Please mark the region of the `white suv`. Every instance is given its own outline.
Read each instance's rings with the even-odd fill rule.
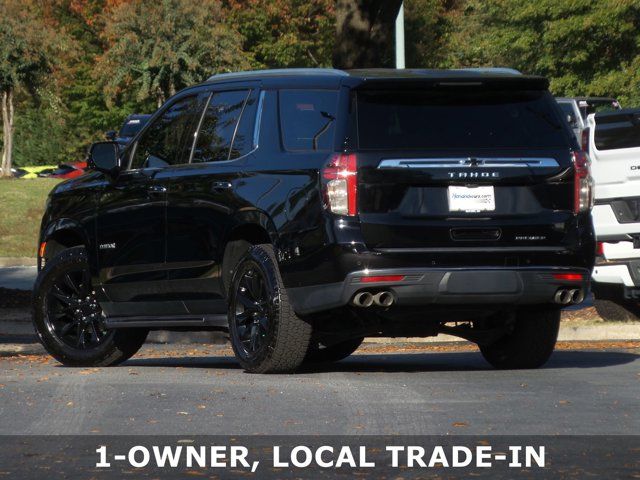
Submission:
[[[589,131],[589,151],[592,161],[592,173],[595,183],[595,205],[592,212],[599,247],[597,264],[594,270],[592,287],[595,299],[595,306],[602,317],[606,319],[624,319],[637,318],[640,314],[638,303],[640,296],[640,109],[626,109],[613,112],[591,114],[587,119]]]

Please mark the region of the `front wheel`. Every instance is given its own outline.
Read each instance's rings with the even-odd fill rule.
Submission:
[[[532,309],[517,311],[514,321],[506,324],[507,333],[490,345],[481,345],[480,350],[485,359],[494,367],[500,369],[530,369],[539,368],[547,362],[554,350],[558,335],[561,313],[559,309]]]
[[[85,249],[81,247],[74,247],[64,251],[49,261],[39,275],[34,288],[32,315],[35,329],[41,343],[52,356],[64,365],[84,367],[109,366],[123,362],[135,354],[143,344],[148,332],[140,329],[108,330],[104,324],[104,318],[91,284],[91,278]]]
[[[311,335],[311,326],[296,315],[288,299],[287,293],[282,281],[272,245],[257,245],[252,247],[240,260],[235,269],[230,286],[229,311],[229,321],[230,339],[236,358],[246,371],[254,373],[286,373],[296,370],[304,360]]]

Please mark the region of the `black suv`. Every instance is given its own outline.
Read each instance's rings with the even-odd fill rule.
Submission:
[[[218,75],[171,98],[120,155],[114,142],[94,143],[90,156],[93,172],[58,185],[51,194],[42,223],[39,254],[40,272],[34,295],[34,321],[42,343],[55,358],[67,365],[110,365],[126,360],[138,350],[150,329],[226,330],[240,364],[250,372],[292,372],[305,361],[336,361],[353,353],[367,336],[430,336],[445,332],[477,343],[486,359],[497,368],[533,368],[542,365],[554,350],[562,306],[583,301],[594,261],[595,245],[590,212],[592,200],[588,158],[581,152],[543,78],[490,70],[382,70],[350,71],[302,69]]]

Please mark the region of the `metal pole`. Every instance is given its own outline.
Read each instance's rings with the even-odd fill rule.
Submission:
[[[400,7],[398,13],[395,24],[395,49],[396,69],[405,69],[405,46],[404,23],[404,2],[402,2]]]

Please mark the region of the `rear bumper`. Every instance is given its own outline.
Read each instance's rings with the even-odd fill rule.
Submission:
[[[628,223],[620,223],[619,219],[614,212],[611,204],[604,200],[600,200],[600,204],[595,205],[592,211],[592,215],[596,236],[599,241],[632,241],[634,236],[640,235],[640,223],[626,222]]]
[[[507,305],[552,304],[555,293],[561,288],[577,288],[588,292],[590,272],[586,269],[543,267],[533,268],[490,268],[440,269],[421,268],[417,269],[401,268],[349,272],[344,281],[322,285],[288,288],[288,294],[298,314],[308,314],[348,305],[355,294],[361,291],[378,292],[383,290],[391,292],[395,298],[394,307],[416,307],[434,305]],[[405,277],[400,282],[361,282],[363,276],[388,276],[399,275]],[[582,280],[559,280],[555,278],[554,273],[582,273]]]

